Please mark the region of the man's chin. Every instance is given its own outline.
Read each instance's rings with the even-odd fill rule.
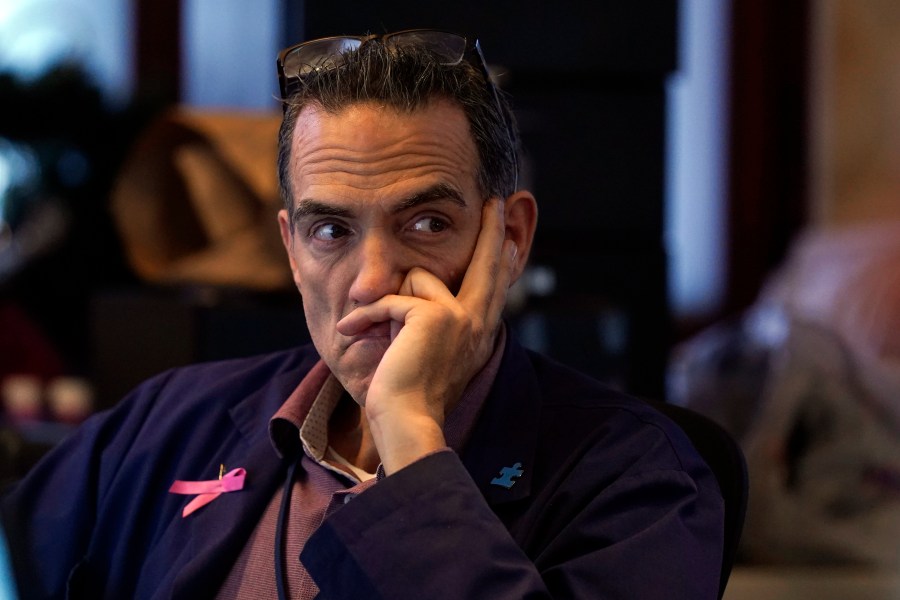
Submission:
[[[370,339],[357,341],[347,349],[332,372],[351,397],[361,406],[365,406],[365,399],[374,374],[384,355],[390,343],[389,339],[368,338]]]
[[[367,394],[371,381],[371,377],[361,380],[355,379],[342,384],[345,390],[356,403],[361,407],[365,408]]]
[[[381,361],[390,344],[390,338],[378,336],[359,339],[351,343],[345,350],[340,362],[345,365],[348,373],[373,373]]]

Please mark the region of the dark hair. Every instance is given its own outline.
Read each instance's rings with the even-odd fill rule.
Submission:
[[[297,118],[304,107],[314,104],[334,115],[350,105],[372,101],[391,107],[401,112],[411,112],[423,108],[435,98],[446,98],[460,106],[466,115],[477,151],[479,163],[477,182],[485,198],[495,195],[505,198],[515,191],[517,174],[518,134],[507,100],[499,92],[495,95],[492,85],[485,81],[481,71],[464,60],[455,65],[444,65],[429,51],[415,46],[387,47],[375,40],[364,44],[358,49],[344,54],[345,62],[338,68],[309,74],[303,78],[299,91],[284,100],[284,115],[279,134],[278,147],[278,171],[280,191],[285,207],[289,212],[293,210],[289,168],[292,137]]]

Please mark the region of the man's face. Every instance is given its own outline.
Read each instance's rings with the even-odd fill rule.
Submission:
[[[335,115],[311,105],[303,109],[297,121],[292,142],[290,168],[294,210],[293,223],[287,211],[280,211],[279,220],[297,288],[301,291],[307,324],[316,348],[341,384],[358,402],[363,403],[372,377],[390,341],[391,322],[377,323],[361,334],[349,337],[337,333],[335,324],[354,308],[398,292],[408,270],[420,266],[438,277],[455,295],[471,259],[481,224],[483,199],[476,183],[476,150],[465,115],[460,108],[447,101],[436,101],[412,114],[403,114],[371,104],[354,105]]]

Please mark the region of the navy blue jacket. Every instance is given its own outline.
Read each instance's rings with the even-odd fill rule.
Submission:
[[[326,598],[522,599],[527,598],[716,598],[721,561],[723,507],[715,479],[679,428],[642,402],[623,396],[580,374],[520,347],[510,336],[499,372],[464,453],[435,453],[380,482],[333,514],[311,538],[300,556]],[[91,419],[52,452],[0,502],[22,598],[203,598],[215,595],[277,487],[282,484],[288,464],[274,453],[268,434],[269,419],[319,357],[310,346],[271,355],[171,370],[143,384],[112,410]],[[180,516],[187,497],[167,493],[172,481],[215,479],[220,464],[248,471],[244,490],[225,494],[187,518]],[[491,483],[505,468],[521,463],[521,475],[510,488]]]

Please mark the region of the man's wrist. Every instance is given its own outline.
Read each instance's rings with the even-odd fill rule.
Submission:
[[[441,426],[428,416],[408,417],[390,419],[383,423],[369,423],[384,471],[388,476],[417,461],[435,452],[446,449],[447,445]]]

